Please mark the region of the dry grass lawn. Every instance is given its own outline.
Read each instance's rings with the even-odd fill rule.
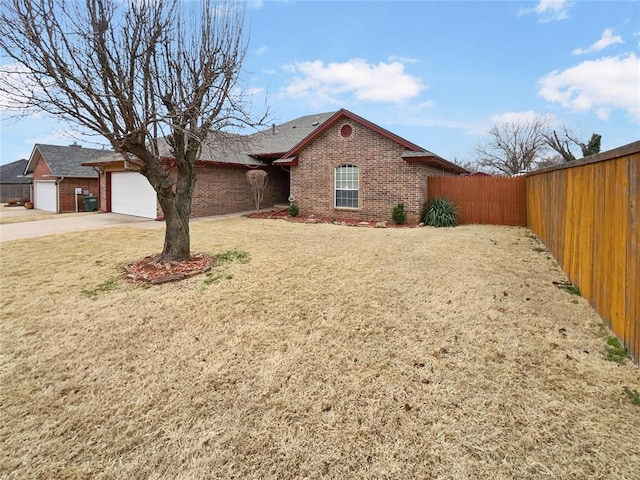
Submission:
[[[128,478],[345,479],[534,479],[638,479],[640,470],[640,410],[624,391],[640,390],[640,370],[628,362],[621,366],[604,359],[600,320],[584,300],[559,289],[551,283],[566,279],[551,257],[522,228],[467,226],[450,229],[374,229],[239,218],[193,224],[193,251],[214,254],[234,249],[250,254],[248,263],[230,262],[209,275],[149,288],[127,283],[121,278],[122,265],[161,250],[163,231],[125,227],[2,243],[2,288],[0,420],[0,477],[12,479],[121,479]]]
[[[45,220],[83,215],[91,215],[98,214],[98,212],[73,212],[58,214],[41,210],[27,209],[24,206],[10,207],[5,204],[0,204],[0,224],[6,224]]]

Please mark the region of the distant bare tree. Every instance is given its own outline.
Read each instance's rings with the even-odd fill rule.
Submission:
[[[264,192],[267,185],[268,179],[268,174],[263,170],[256,170],[247,170],[246,177],[253,195],[256,209],[259,213],[260,209],[260,205],[264,197]]]
[[[481,166],[474,160],[459,160],[456,156],[451,162],[461,167],[468,171],[470,175],[479,171]]]
[[[600,152],[601,136],[595,132],[587,143],[581,141],[564,125],[560,137],[555,129],[544,134],[547,145],[559,154],[564,161],[571,161],[577,158],[572,151],[572,147],[580,147],[583,158]]]
[[[516,174],[522,171],[527,171],[535,167],[539,157],[547,147],[544,135],[549,123],[549,118],[542,116],[536,116],[518,121],[511,121],[493,125],[489,132],[491,138],[486,144],[477,148],[476,153],[479,165],[494,170],[507,174]]]
[[[107,138],[115,150],[131,164],[136,165],[154,188],[166,222],[165,239],[161,259],[177,261],[188,259],[190,255],[189,219],[196,176],[194,166],[202,143],[211,131],[220,131],[228,127],[260,124],[252,119],[238,82],[246,51],[246,41],[243,33],[244,5],[234,0],[200,0],[196,2],[168,0],[3,0],[0,12],[0,50],[15,63],[0,67],[0,92],[10,106],[24,110],[43,111]],[[165,167],[158,146],[159,139],[165,139],[175,160],[174,176]]]

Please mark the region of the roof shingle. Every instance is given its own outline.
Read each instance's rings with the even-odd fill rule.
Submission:
[[[90,166],[83,166],[82,163],[94,161],[112,152],[110,150],[85,148],[78,145],[64,146],[56,145],[36,144],[28,164],[24,173],[32,173],[35,166],[34,158],[36,150],[39,151],[42,156],[51,170],[51,175],[61,177],[94,178],[98,177],[98,173]]]
[[[0,183],[7,184],[28,184],[32,181],[26,177],[22,177],[28,161],[27,159],[22,159],[4,165],[0,165]]]

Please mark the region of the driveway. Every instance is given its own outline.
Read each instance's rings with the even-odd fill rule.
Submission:
[[[99,214],[91,214],[67,217],[61,217],[44,220],[28,221],[17,223],[12,223],[0,225],[0,242],[73,232],[91,230],[129,224],[147,228],[162,227],[165,223],[145,218],[113,213],[103,213]]]
[[[0,242],[21,239],[33,238],[42,236],[97,229],[125,225],[146,229],[165,228],[165,222],[139,217],[113,213],[89,213],[64,217],[53,213],[51,219],[20,222],[16,223],[0,224]],[[243,211],[227,214],[223,214],[207,217],[190,218],[190,224],[207,221],[243,216],[256,211]],[[14,212],[3,210],[0,215],[5,216],[11,216]],[[22,210],[15,215],[25,216],[26,211]],[[35,215],[44,213],[40,211],[33,211]],[[268,207],[262,211],[268,211]]]

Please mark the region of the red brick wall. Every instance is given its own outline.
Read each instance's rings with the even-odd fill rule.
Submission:
[[[247,168],[237,167],[220,167],[196,166],[196,182],[192,202],[192,217],[198,217],[254,210],[255,204],[246,176]],[[288,173],[279,167],[271,167],[267,169],[269,176],[264,198],[260,208],[266,208],[278,203],[286,202],[289,194]]]
[[[89,191],[91,195],[96,196],[98,195],[98,178],[65,178],[58,183],[59,204],[59,212],[66,212],[75,211],[76,207],[75,198],[75,188],[81,188]],[[77,195],[78,211],[84,211],[84,208],[82,195]]]
[[[36,164],[33,171],[33,180],[46,180],[50,181],[55,178],[50,177],[46,177],[46,175],[50,175],[51,171],[49,167],[46,163],[42,158],[39,151],[35,153],[37,157]]]
[[[356,122],[345,120],[336,123],[299,153],[299,166],[291,168],[291,192],[294,196],[302,214],[312,214],[337,219],[383,220],[391,221],[393,208],[399,203],[404,203],[408,223],[417,223],[423,203],[427,198],[427,177],[431,175],[442,175],[447,173],[418,163],[409,163],[400,158],[405,148],[386,137]],[[334,169],[343,164],[352,164],[359,167],[359,209],[334,208]],[[340,135],[340,130],[347,123],[353,128],[351,136],[345,138]]]
[[[107,177],[108,173],[106,171],[102,171],[99,176],[99,193],[98,210],[101,212],[107,212]]]

